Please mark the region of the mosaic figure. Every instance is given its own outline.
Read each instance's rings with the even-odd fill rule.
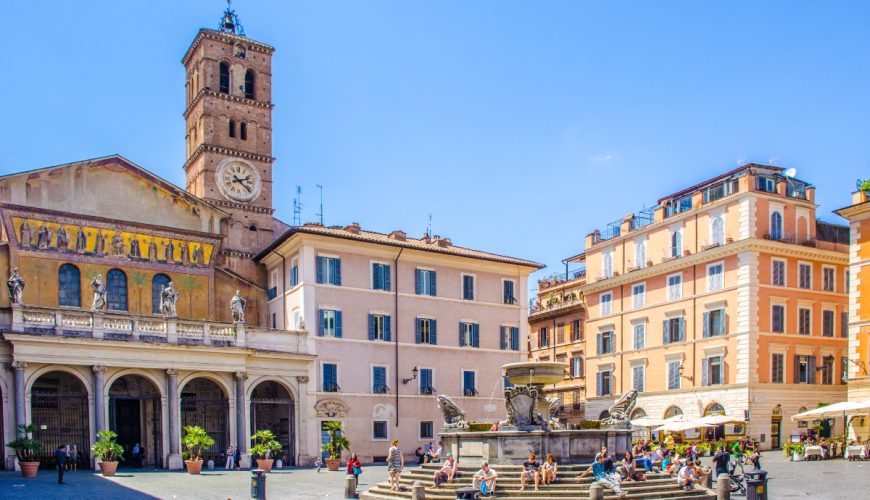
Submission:
[[[51,230],[43,223],[40,227],[37,234],[37,248],[44,249],[49,248],[50,244],[51,234]]]
[[[32,235],[33,237],[32,229],[28,222],[25,219],[20,226],[19,243],[25,245],[30,246],[32,243]]]
[[[84,253],[87,248],[87,237],[83,229],[80,225],[77,230],[76,244],[75,247],[76,252],[80,253]]]
[[[136,236],[133,236],[130,241],[130,248],[129,257],[132,259],[141,259],[141,252],[139,240]]]
[[[175,249],[173,241],[169,239],[167,244],[164,249],[164,258],[165,262],[170,263],[174,263],[174,249]]]
[[[204,253],[202,249],[202,245],[200,244],[193,249],[192,256],[192,263],[195,265],[205,265],[204,258]]]
[[[189,259],[189,247],[187,243],[185,243],[180,246],[181,261],[183,265],[188,265],[190,264]]]
[[[115,231],[111,241],[112,253],[113,256],[123,256],[124,246],[124,241],[120,231]]]
[[[59,226],[56,236],[56,245],[58,249],[62,249],[64,250],[68,249],[69,243],[69,235],[67,231],[63,226]]]
[[[157,261],[157,253],[158,251],[155,239],[153,237],[150,241],[148,249],[148,260],[153,263]]]
[[[105,242],[106,238],[102,231],[103,230],[97,230],[94,252],[96,255],[100,256],[104,255],[105,247]]]

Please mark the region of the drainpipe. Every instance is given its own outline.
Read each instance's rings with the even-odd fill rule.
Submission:
[[[399,315],[398,302],[399,274],[398,261],[405,247],[401,247],[398,253],[394,260],[395,273],[394,294],[395,334],[393,335],[394,343],[394,373],[395,397],[396,415],[395,428],[399,427],[399,369]]]
[[[287,280],[286,271],[286,258],[284,255],[277,252],[273,249],[269,250],[275,254],[281,257],[282,261],[282,280],[281,284],[282,296],[281,300],[282,306],[282,312],[284,329],[288,331],[288,323],[286,303],[286,278]]]

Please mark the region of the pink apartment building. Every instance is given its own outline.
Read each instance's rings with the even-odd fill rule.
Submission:
[[[303,429],[299,429],[298,438],[312,450],[320,448],[324,421],[342,420],[352,449],[365,462],[384,460],[391,439],[397,439],[407,457],[419,446],[436,441],[443,422],[434,394],[449,394],[466,412],[469,419],[484,422],[503,419],[501,365],[527,359],[527,279],[541,264],[452,245],[449,239],[436,236],[415,239],[398,230],[387,235],[363,230],[355,223],[345,227],[324,227],[316,223],[292,228],[256,257],[266,266],[269,286],[269,316],[273,328],[309,330],[318,357],[307,380],[307,395],[300,400]]]

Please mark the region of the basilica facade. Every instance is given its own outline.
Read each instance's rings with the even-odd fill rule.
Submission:
[[[5,292],[0,300],[0,345],[2,409],[0,420],[4,443],[14,439],[19,424],[36,424],[35,438],[43,442],[45,466],[52,462],[51,451],[60,444],[76,445],[88,460],[95,433],[107,427],[119,433],[119,442],[129,450],[137,443],[145,449],[145,465],[174,468],[182,467],[179,443],[183,425],[202,425],[217,441],[206,454],[217,461],[231,443],[247,450],[254,429],[271,428],[284,446],[284,462],[292,464],[319,451],[307,449],[300,409],[306,407],[307,383],[315,352],[304,330],[274,330],[267,317],[265,271],[251,258],[287,228],[273,216],[271,170],[271,47],[243,36],[233,13],[228,11],[219,29],[201,29],[181,61],[187,70],[185,119],[187,124],[186,188],[178,187],[120,156],[115,155],[0,176],[0,271],[6,280],[15,273],[25,284],[17,304]],[[244,318],[231,315],[230,302],[236,291],[245,300]],[[14,467],[14,458],[7,456],[6,467]]]

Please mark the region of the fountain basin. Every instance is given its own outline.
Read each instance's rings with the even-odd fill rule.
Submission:
[[[503,365],[502,369],[504,377],[513,384],[518,385],[545,385],[554,384],[562,381],[567,377],[569,368],[568,364],[559,362],[517,362]]]

